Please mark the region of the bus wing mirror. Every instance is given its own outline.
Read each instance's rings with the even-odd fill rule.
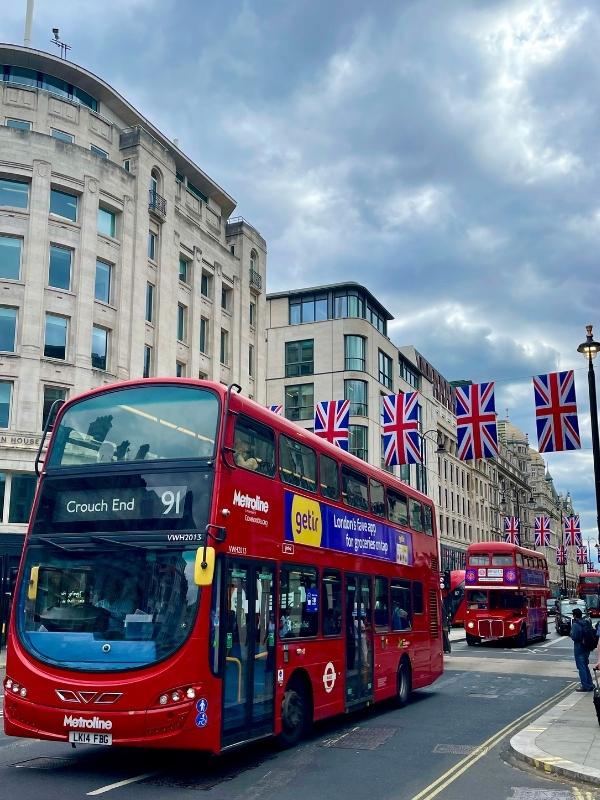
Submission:
[[[34,601],[37,597],[38,584],[39,576],[39,564],[31,568],[29,581],[28,583],[27,596],[29,600]]]
[[[194,579],[197,586],[207,586],[212,584],[215,564],[215,551],[214,547],[202,547],[197,549],[196,556],[194,574]]]

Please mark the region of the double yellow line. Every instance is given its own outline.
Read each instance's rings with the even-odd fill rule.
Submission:
[[[570,684],[566,688],[544,701],[497,732],[481,744],[475,747],[473,751],[433,782],[417,794],[413,796],[410,800],[430,800],[436,796],[471,767],[501,741],[515,731],[526,724],[528,720],[539,715],[552,707],[565,696],[572,692],[574,684]]]

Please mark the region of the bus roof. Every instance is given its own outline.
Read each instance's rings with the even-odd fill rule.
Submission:
[[[468,546],[467,553],[467,559],[470,553],[488,553],[492,551],[499,553],[510,553],[517,552],[523,555],[545,558],[543,553],[516,545],[511,543],[487,541],[487,542],[472,543]]]
[[[376,479],[380,479],[383,471],[373,466],[281,416],[276,415],[267,408],[237,392],[231,391],[230,410],[246,414],[255,420],[271,428],[275,427],[282,433],[290,436],[301,442],[326,454],[352,469],[359,471]],[[95,388],[68,399],[61,407],[56,418],[55,427],[67,409],[78,402],[96,395],[127,388],[140,387],[146,385],[172,385],[200,387],[213,390],[224,402],[230,388],[218,382],[189,378],[165,377],[163,378],[142,378],[114,383]],[[386,481],[391,487],[407,493],[414,498],[433,506],[432,498],[417,489],[406,484],[391,473],[385,473]]]

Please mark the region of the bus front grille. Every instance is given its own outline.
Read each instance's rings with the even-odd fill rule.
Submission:
[[[478,632],[480,637],[485,638],[500,638],[504,636],[504,628],[502,620],[495,619],[491,620],[478,620]]]

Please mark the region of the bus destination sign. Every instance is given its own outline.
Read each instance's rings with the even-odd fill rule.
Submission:
[[[118,490],[112,489],[90,489],[75,491],[58,491],[55,496],[53,521],[61,523],[88,521],[107,521],[127,519],[143,520],[148,519],[181,519],[184,514],[188,489],[184,484],[175,486],[131,487]]]

